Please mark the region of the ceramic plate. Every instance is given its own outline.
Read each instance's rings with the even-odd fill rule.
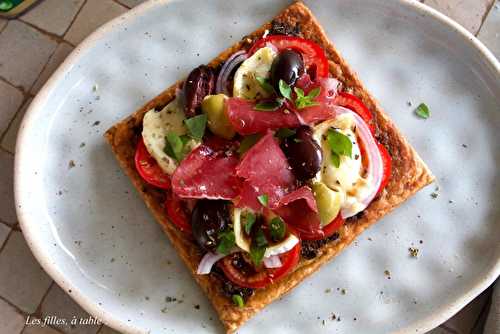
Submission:
[[[244,326],[239,333],[333,333],[377,333],[426,331],[444,321],[488,286],[499,275],[500,195],[499,173],[500,157],[500,66],[493,56],[471,35],[452,21],[414,1],[358,0],[306,1],[332,40],[436,175],[436,183],[424,189],[365,233],[349,248],[285,297],[269,306]],[[158,333],[221,332],[222,328],[212,308],[183,265],[117,163],[103,136],[106,129],[131,113],[201,63],[206,63],[224,49],[283,9],[290,1],[177,1],[157,0],[140,6],[101,28],[74,51],[34,100],[22,124],[16,152],[15,191],[21,225],[30,247],[46,271],[88,311],[116,329],[128,333]],[[433,116],[426,120],[417,118],[412,111],[422,101],[429,106]],[[408,247],[419,248],[418,258],[410,257]]]

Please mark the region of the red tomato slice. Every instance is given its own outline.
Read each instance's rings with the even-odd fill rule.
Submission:
[[[372,120],[373,120],[373,116],[370,111],[359,98],[351,94],[344,92],[339,92],[335,100],[335,104],[352,110],[358,114],[368,125],[374,134],[374,128]]]
[[[178,228],[182,231],[187,233],[191,233],[191,226],[189,221],[187,212],[183,201],[177,196],[169,191],[164,205],[168,216],[171,222]]]
[[[141,177],[148,183],[159,188],[164,189],[170,189],[170,177],[165,173],[164,173],[155,160],[149,153],[146,148],[142,138],[138,142],[135,154],[135,165],[138,172]]]
[[[344,223],[345,222],[340,213],[339,213],[337,217],[330,223],[322,228],[323,229],[313,232],[307,231],[300,231],[299,230],[301,239],[306,240],[318,240],[323,239],[329,237],[335,233]]]
[[[392,159],[389,153],[385,147],[385,146],[380,143],[377,143],[382,158],[383,166],[383,175],[382,179],[381,184],[378,191],[379,193],[388,183],[391,175],[392,163]]]
[[[246,273],[240,268],[236,267],[233,260],[237,253],[226,256],[221,261],[220,259],[219,265],[224,272],[225,276],[232,282],[241,287],[254,288],[263,288],[280,279],[290,272],[298,264],[300,257],[300,241],[296,246],[289,251],[281,255],[280,258],[282,265],[280,268],[270,269],[265,268],[250,275]]]
[[[300,52],[304,59],[305,66],[314,79],[328,77],[329,70],[328,61],[322,48],[317,44],[309,40],[293,36],[277,35],[271,35],[256,41],[247,54],[252,55],[257,50],[263,47],[268,43],[272,44],[280,51],[287,49],[292,49]]]

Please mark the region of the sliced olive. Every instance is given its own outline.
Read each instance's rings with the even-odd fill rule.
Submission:
[[[227,97],[223,94],[219,94],[217,95],[209,95],[205,97],[203,101],[201,106],[203,111],[207,116],[208,120],[207,124],[209,128],[214,134],[218,136],[226,139],[230,139],[234,137],[235,131],[228,119],[224,110],[224,102]]]
[[[271,68],[271,83],[278,93],[279,91],[279,81],[282,80],[290,86],[293,86],[298,78],[304,73],[304,63],[302,55],[300,53],[293,50],[289,49],[282,51],[274,61]]]
[[[294,136],[288,137],[284,140],[282,147],[294,174],[298,180],[304,181],[313,178],[321,168],[322,158],[322,153],[320,145],[313,139],[311,128],[304,126],[299,128]]]
[[[206,251],[215,251],[218,241],[218,234],[222,231],[229,225],[230,221],[228,202],[221,200],[210,200],[202,199],[197,201],[192,213],[191,222],[193,235],[198,244]]]

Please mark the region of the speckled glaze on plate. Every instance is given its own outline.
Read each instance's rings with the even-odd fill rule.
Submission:
[[[500,186],[499,182],[500,148],[500,67],[498,61],[471,35],[447,18],[415,1],[357,0],[306,1],[336,45],[437,176],[437,183],[426,188],[362,235],[352,246],[284,298],[272,304],[242,328],[239,333],[305,333],[368,333],[425,332],[450,317],[498,277],[500,252]],[[22,124],[16,149],[15,190],[19,220],[28,243],[45,270],[88,311],[119,331],[129,333],[158,333],[221,332],[222,328],[207,300],[191,278],[116,162],[102,135],[108,127],[131,113],[201,63],[205,62],[284,8],[290,1],[175,1],[157,0],[143,4],[101,28],[78,47],[49,81],[34,100]],[[422,101],[430,107],[432,115],[428,120],[416,119],[412,109]],[[418,258],[410,257],[408,247],[419,248]]]

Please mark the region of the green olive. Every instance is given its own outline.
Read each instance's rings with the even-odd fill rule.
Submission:
[[[223,94],[218,94],[216,95],[209,95],[205,97],[203,101],[201,106],[203,111],[207,116],[208,120],[207,121],[208,128],[216,135],[226,139],[230,139],[234,137],[235,132],[224,111],[224,102],[227,97]]]
[[[312,189],[315,197],[322,226],[327,225],[333,221],[339,213],[343,199],[343,193],[335,191],[326,186],[324,183],[318,182],[313,184]]]

